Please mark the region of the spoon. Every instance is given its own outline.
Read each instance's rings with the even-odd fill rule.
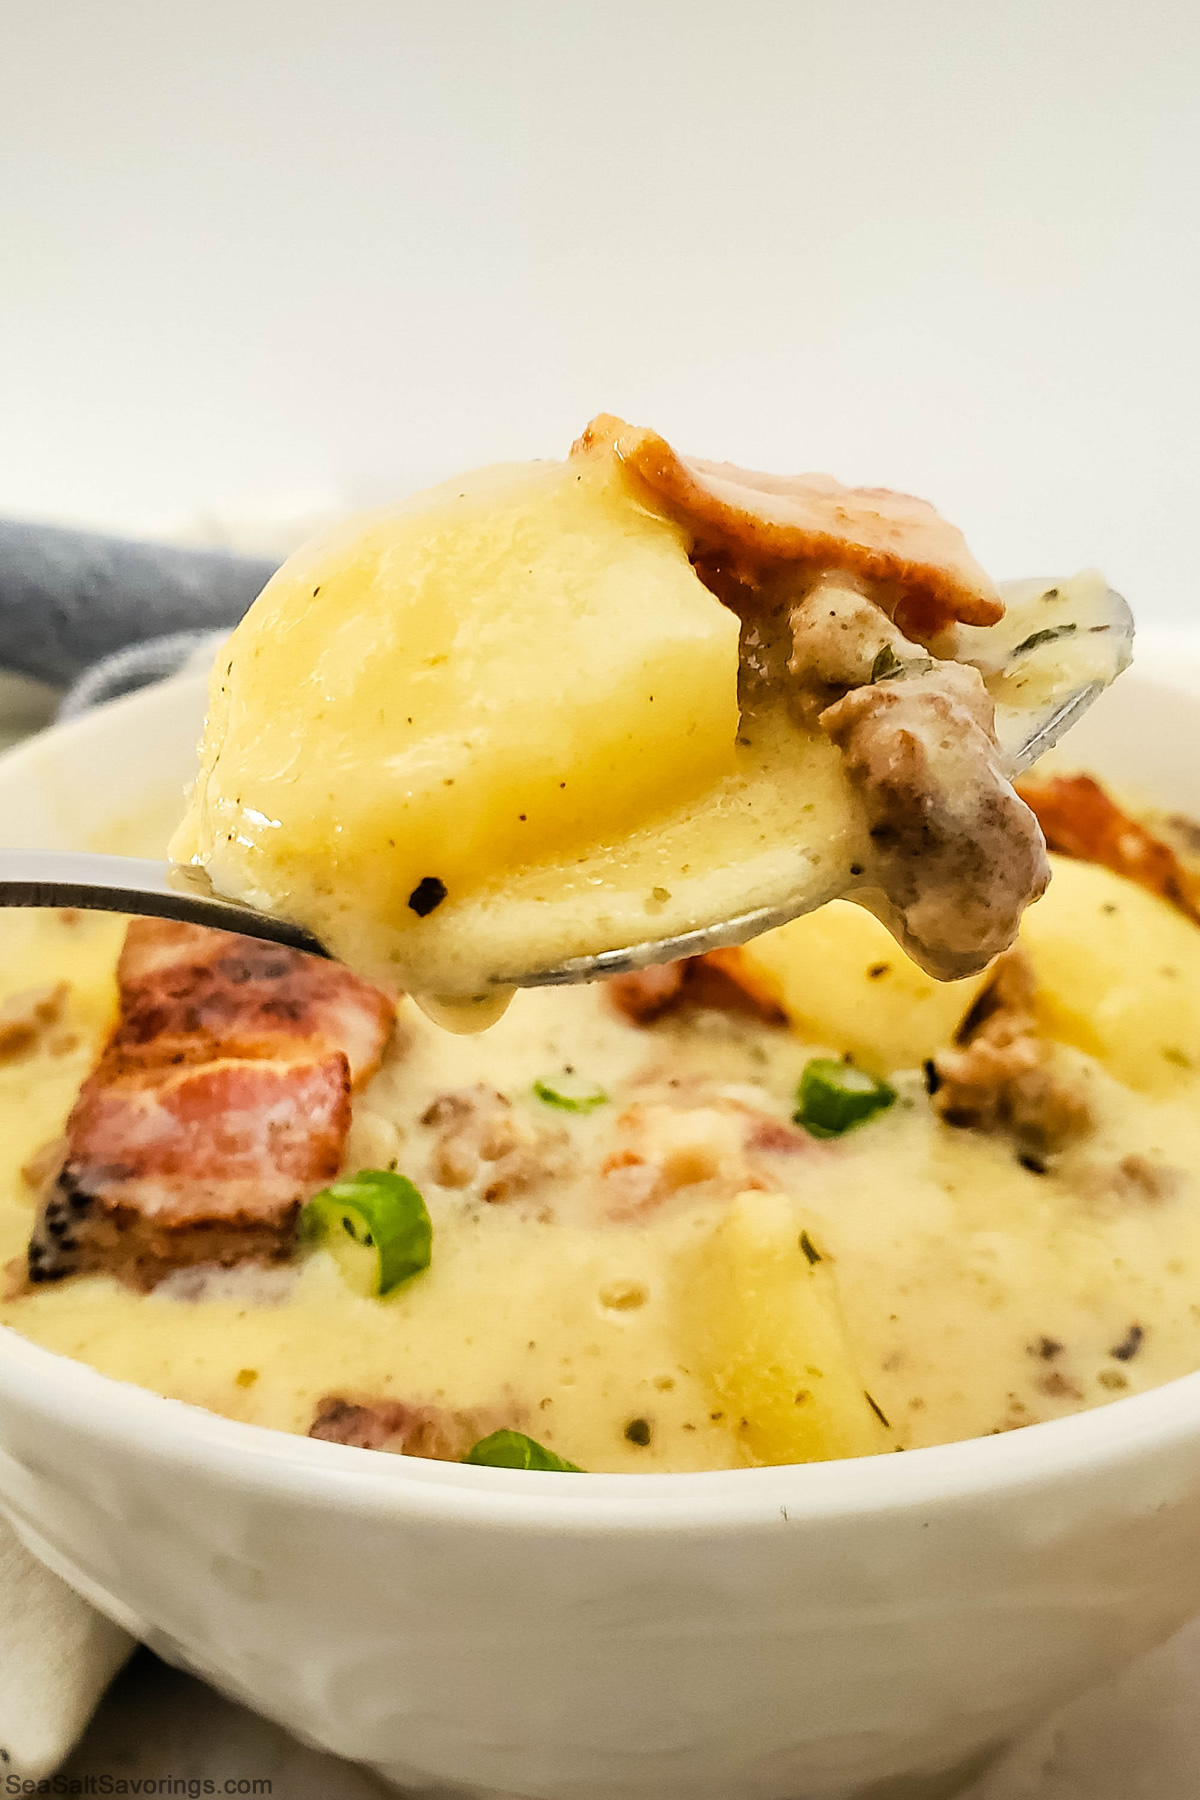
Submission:
[[[1134,626],[1123,597],[1097,583],[1081,605],[1078,593],[1061,592],[1062,603],[1070,602],[1071,620],[1059,620],[1060,588],[1037,581],[1010,586],[1008,612],[997,627],[957,629],[956,657],[979,668],[996,699],[996,734],[1011,777],[1023,773],[1060,739],[1129,663]],[[323,957],[331,953],[304,927],[216,894],[203,871],[151,860],[88,852],[0,849],[0,906],[94,910],[163,918],[237,933]],[[668,938],[651,939],[505,978],[502,985],[532,987],[581,983],[741,943],[813,909],[813,897],[799,896],[785,905],[760,908]],[[1039,665],[1049,673],[1056,644],[1069,635],[1075,641],[1092,639],[1088,677],[1065,689],[1051,680],[1040,703],[1037,697]],[[1019,695],[1031,688],[1035,697],[1018,706],[1004,696],[1014,688]]]

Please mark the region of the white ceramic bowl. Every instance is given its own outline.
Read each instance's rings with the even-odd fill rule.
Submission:
[[[0,1503],[31,1550],[84,1595],[159,1651],[304,1736],[426,1794],[534,1796],[539,1800],[906,1800],[952,1792],[1025,1725],[1171,1632],[1200,1608],[1200,1374],[1077,1417],[986,1439],[859,1462],[662,1477],[590,1476],[506,1472],[395,1458],[241,1425],[116,1382],[0,1331]],[[88,842],[100,820],[163,812],[190,772],[202,704],[201,684],[188,680],[117,703],[0,759],[4,840],[49,846]],[[1077,732],[1079,761],[1200,811],[1200,704],[1168,686],[1129,675]]]

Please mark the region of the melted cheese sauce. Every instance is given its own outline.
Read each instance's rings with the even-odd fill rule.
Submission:
[[[6,1298],[0,1318],[33,1340],[113,1375],[237,1418],[303,1433],[329,1393],[507,1410],[535,1438],[588,1469],[636,1471],[730,1467],[750,1460],[741,1430],[714,1387],[689,1299],[695,1262],[746,1176],[740,1123],[748,1111],[786,1129],[799,1073],[810,1054],[844,1049],[832,1023],[822,1040],[706,1012],[641,1030],[619,1018],[596,989],[520,994],[502,1022],[476,1039],[449,1038],[407,1005],[392,1055],[358,1105],[346,1166],[397,1165],[423,1188],[436,1227],[432,1268],[382,1303],[353,1295],[323,1252],[285,1269],[174,1279],[147,1298],[96,1275]],[[758,1152],[756,1166],[832,1264],[858,1376],[891,1422],[891,1441],[910,1447],[1013,1428],[1154,1386],[1200,1365],[1200,1078],[1176,1043],[1144,1046],[1150,1078],[1137,1091],[1079,1048],[1059,1051],[1088,1085],[1098,1129],[1047,1175],[1023,1167],[1009,1142],[944,1127],[931,1116],[919,1071],[892,1073],[898,1104],[844,1139]],[[0,1258],[20,1266],[36,1199],[20,1168],[60,1128],[110,1019],[120,920],[8,914],[0,922],[0,993],[63,979],[73,984],[62,1030],[33,1053],[0,1065]],[[492,1204],[449,1180],[442,1129],[425,1121],[440,1096],[480,1084],[510,1097],[510,1115],[553,1177]],[[1074,917],[1073,946],[1092,947],[1093,985],[1112,996],[1103,935],[1128,902],[1140,942],[1155,903],[1100,870],[1059,884]],[[546,1107],[532,1087],[570,1070],[604,1088],[610,1100],[585,1117]],[[1200,993],[1200,933],[1170,939],[1176,981]],[[646,1204],[638,1165],[618,1161],[631,1143],[670,1172],[665,1191]],[[1055,989],[1053,933],[1044,929],[1032,951]],[[650,1426],[646,1445],[625,1436],[633,1420]]]

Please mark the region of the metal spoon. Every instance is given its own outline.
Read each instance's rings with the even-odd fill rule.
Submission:
[[[155,861],[84,852],[0,849],[0,906],[86,909],[163,918],[239,933],[327,958],[331,953],[304,927],[215,894],[202,871]],[[1036,676],[1036,665],[1066,633],[1095,635],[1099,666],[1090,679],[1066,691],[1056,690],[1042,706],[997,706],[997,734],[1012,775],[1021,774],[1056,743],[1130,661],[1134,626],[1123,597],[1097,583],[1082,607],[1076,599],[1068,625],[1049,623],[1061,590],[1044,582],[1029,582],[1010,590],[1009,610],[1001,624],[983,632],[960,629],[956,650],[960,659],[977,665],[990,685],[1010,679],[1017,664],[1022,677]],[[813,899],[800,896],[791,904],[757,909],[668,938],[652,939],[506,978],[503,985],[531,987],[580,983],[740,943],[812,909]],[[1038,622],[1041,630],[1027,632],[1029,622]]]

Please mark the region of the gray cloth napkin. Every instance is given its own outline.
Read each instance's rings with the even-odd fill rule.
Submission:
[[[188,549],[30,523],[0,520],[0,670],[32,678],[58,690],[69,688],[102,662],[126,655],[106,676],[92,676],[90,705],[174,671],[196,646],[198,636],[234,626],[278,565],[272,559],[237,556],[223,551]],[[158,647],[129,656],[130,647],[155,639]],[[83,709],[75,697],[72,710]]]
[[[72,719],[106,702],[182,672],[194,661],[197,669],[209,667],[216,644],[226,635],[221,631],[196,630],[176,632],[147,639],[104,657],[87,669],[66,691],[53,714],[60,721]]]

